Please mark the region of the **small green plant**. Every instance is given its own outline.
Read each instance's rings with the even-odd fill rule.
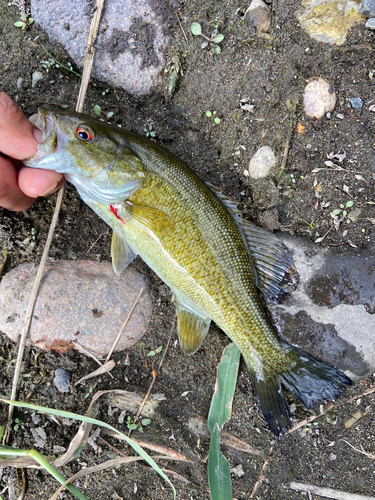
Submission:
[[[214,123],[216,124],[220,124],[221,121],[220,118],[216,117],[215,114],[216,116],[216,111],[210,112],[212,111],[206,111],[206,116],[210,118],[213,117],[214,117]]]
[[[100,117],[101,115],[101,107],[98,105],[94,105],[93,110],[96,116]]]
[[[302,221],[306,224],[312,229],[316,228],[315,227],[313,224],[314,220],[313,219],[310,223],[305,220],[306,219],[300,218],[298,219]]]
[[[17,431],[22,427],[24,426],[24,422],[17,418],[16,417],[14,421],[15,423],[14,427],[13,427],[15,431]]]
[[[138,429],[139,432],[143,433],[144,431],[143,427],[150,425],[151,421],[151,420],[146,418],[141,420],[141,422],[137,422],[137,418],[133,418],[129,416],[127,418],[126,424],[128,429],[130,430],[134,430]]]
[[[151,123],[148,127],[148,129],[146,128],[144,128],[144,132],[146,133],[146,137],[156,138],[154,137],[156,137],[156,133],[152,130],[152,126]]]
[[[353,206],[354,202],[352,200],[348,200],[344,206],[344,204],[340,204],[339,207],[341,208],[333,210],[331,213],[332,216],[337,216],[341,214],[342,214],[343,217],[346,217],[348,214],[347,208],[351,208]]]
[[[72,64],[68,61],[67,66],[64,65],[55,59],[47,50],[43,45],[44,44],[40,44],[42,48],[49,57],[49,60],[45,61],[43,59],[42,64],[43,68],[45,69],[48,74],[49,69],[55,64],[56,66],[54,67],[58,68],[62,67],[63,68],[77,76],[81,78],[81,75],[73,70],[72,68]]]
[[[26,14],[23,12],[21,12],[20,15],[20,20],[14,23],[14,26],[19,27],[23,30],[26,30],[34,21],[34,19],[30,17],[31,18],[27,18]]]
[[[156,354],[161,352],[162,348],[162,346],[160,346],[156,349],[151,351],[146,355],[149,356],[155,356]]]
[[[218,33],[217,27],[215,28],[210,37],[205,36],[202,32],[200,23],[194,22],[191,25],[191,31],[194,36],[201,36],[206,40],[202,43],[201,48],[205,48],[210,45],[212,45],[213,49],[217,54],[221,54],[221,49],[218,44],[222,42],[224,38],[224,35]]]

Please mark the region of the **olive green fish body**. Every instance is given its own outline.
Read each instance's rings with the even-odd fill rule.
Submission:
[[[176,306],[180,342],[185,352],[192,353],[202,344],[212,319],[235,342],[244,357],[261,410],[270,428],[276,435],[280,435],[290,426],[291,418],[289,408],[281,390],[281,383],[309,408],[315,400],[335,397],[342,392],[338,384],[347,384],[351,381],[338,370],[315,360],[279,338],[263,304],[262,294],[275,297],[282,289],[291,269],[291,261],[285,247],[267,232],[240,219],[232,202],[202,179],[181,160],[155,143],[137,135],[102,123],[84,115],[69,113],[56,114],[41,111],[45,122],[43,140],[36,155],[24,162],[30,166],[60,171],[76,186],[82,198],[114,231],[112,254],[114,269],[118,273],[138,254],[171,289]]]

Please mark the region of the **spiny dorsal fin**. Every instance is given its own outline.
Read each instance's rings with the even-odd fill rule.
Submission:
[[[207,186],[222,200],[232,214],[236,223],[243,235],[247,245],[249,253],[255,266],[258,278],[258,287],[271,299],[276,300],[278,296],[286,294],[298,284],[298,275],[294,266],[292,256],[287,247],[272,234],[266,230],[240,218],[237,202],[225,195],[216,187],[206,181]]]
[[[191,308],[187,306],[173,294],[172,298],[176,305],[177,323],[178,334],[181,346],[185,353],[192,354],[198,350],[202,343],[208,331],[210,325],[211,319],[202,316]]]
[[[124,238],[119,235],[114,231],[112,237],[111,249],[112,263],[114,271],[118,275],[133,261],[136,255],[131,249]]]

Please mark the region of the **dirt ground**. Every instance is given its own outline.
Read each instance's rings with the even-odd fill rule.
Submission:
[[[294,15],[300,1],[272,2],[272,26],[268,36],[261,37],[243,21],[247,5],[237,1],[178,1],[166,22],[174,40],[167,58],[179,57],[183,71],[172,99],[164,91],[140,100],[93,80],[88,89],[85,112],[93,114],[93,105],[101,105],[102,115],[113,112],[112,121],[141,134],[151,125],[157,139],[230,196],[242,203],[246,217],[266,228],[306,236],[313,240],[325,236],[320,245],[339,246],[344,254],[348,246],[374,245],[375,114],[367,109],[374,97],[374,34],[360,25],[352,29],[342,47],[332,47],[314,41],[301,29]],[[349,388],[331,411],[276,442],[264,424],[254,399],[246,369],[241,363],[231,419],[225,428],[229,433],[267,453],[273,448],[273,456],[264,472],[264,479],[254,499],[296,500],[308,497],[287,488],[291,480],[371,496],[375,488],[375,392],[362,396],[375,380],[364,380]],[[171,474],[179,499],[209,500],[206,467],[209,440],[193,433],[187,426],[191,416],[207,417],[216,375],[216,366],[229,339],[213,325],[201,349],[192,358],[184,355],[174,337],[152,391],[165,396],[145,433],[133,432],[134,437],[176,450],[193,462],[186,464],[170,461],[162,467],[178,472],[188,483]],[[74,381],[97,368],[94,361],[74,352],[62,356],[29,348],[26,353],[19,399],[83,414],[88,409],[91,391],[120,388],[145,394],[151,381],[151,364],[147,352],[166,344],[175,312],[166,286],[138,258],[134,265],[147,276],[154,303],[153,319],[141,345],[115,355],[114,379],[102,375],[96,382],[88,381],[72,389],[68,395],[58,392],[53,383],[54,369],[64,367],[72,371]],[[19,18],[16,7],[0,1],[0,88],[16,100],[27,115],[35,113],[39,105],[57,104],[74,109],[80,81],[65,70],[53,68],[46,75],[40,62],[45,58],[40,42],[62,63],[69,61],[68,55],[34,24],[26,31],[12,26]],[[110,233],[105,224],[81,201],[73,188],[68,186],[50,255],[51,259],[110,259]],[[39,200],[25,213],[13,213],[0,209],[0,244],[9,250],[5,273],[23,261],[39,261],[55,204],[55,196]],[[78,480],[77,487],[92,500],[105,498],[156,499],[172,498],[170,490],[157,474],[143,464],[134,463]],[[339,99],[330,119],[313,120],[305,118],[301,104],[306,79],[322,75],[333,87]],[[222,449],[232,468],[241,465],[245,474],[232,476],[233,498],[248,500],[261,472],[265,459],[224,445]],[[42,415],[37,425],[47,434],[47,445],[39,451],[52,457],[54,444],[67,448],[78,427]],[[271,145],[277,156],[277,171],[264,180],[253,181],[243,175],[253,154],[263,145]],[[115,451],[98,438],[96,449],[88,444],[80,456],[61,469],[66,478],[83,468],[117,456]],[[0,393],[9,397],[17,348],[1,333],[0,362]],[[45,472],[28,469],[26,500],[49,498],[58,486]],[[32,432],[35,418],[29,411],[15,411],[21,425],[11,438],[11,445],[26,449],[36,448]],[[188,32],[193,21],[201,22],[203,32],[210,34],[216,24],[225,37],[220,55],[200,47],[202,42]],[[341,212],[336,228],[330,213],[351,199],[359,214],[355,222],[346,221]],[[98,417],[124,431],[127,425],[118,423],[119,412],[113,413],[107,404],[101,404]],[[14,468],[2,469],[0,491],[22,476]],[[347,153],[340,170],[327,167],[324,163],[330,153]],[[347,99],[360,96],[364,103],[363,109],[351,109]],[[44,71],[44,79],[31,88],[31,76],[34,71]],[[298,403],[294,413],[296,423],[309,415]],[[285,171],[278,175],[286,145],[290,147]],[[240,109],[240,100],[255,105],[253,114]],[[128,453],[126,446],[101,434],[107,441]],[[353,450],[345,441],[372,454],[372,458]],[[221,124],[206,116],[206,111],[215,111]],[[7,407],[0,406],[2,421],[6,421]],[[24,78],[20,89],[15,85],[19,77]],[[347,422],[355,414],[357,418],[351,427]],[[297,124],[304,125],[304,133],[297,132]],[[187,42],[177,21],[178,12]],[[169,84],[166,73],[163,89]]]

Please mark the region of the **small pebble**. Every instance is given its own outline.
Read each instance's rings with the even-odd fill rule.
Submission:
[[[350,102],[352,108],[357,109],[361,109],[363,105],[363,102],[361,98],[349,98],[349,102]]]
[[[70,388],[70,379],[71,377],[70,372],[62,368],[59,368],[55,370],[54,384],[60,392],[65,393],[69,392]]]
[[[366,22],[365,27],[369,29],[375,30],[375,18],[371,18]]]
[[[32,75],[32,87],[34,88],[38,82],[42,80],[43,78],[43,74],[41,72],[37,71],[35,71]]]
[[[245,13],[245,21],[249,24],[253,24],[259,31],[264,32],[268,32],[270,28],[271,24],[271,15],[269,7],[261,0],[253,0]]]
[[[276,162],[276,157],[270,146],[264,146],[259,149],[254,155],[251,160],[248,169],[248,173],[253,179],[257,179],[266,177],[269,173],[271,169],[275,166]]]
[[[308,117],[317,119],[321,118],[329,112],[332,112],[336,103],[336,94],[332,91],[329,83],[320,77],[315,77],[310,79],[304,90],[303,102],[305,113]]]
[[[16,85],[18,89],[20,89],[22,84],[23,78],[21,77],[20,76],[17,80]]]

